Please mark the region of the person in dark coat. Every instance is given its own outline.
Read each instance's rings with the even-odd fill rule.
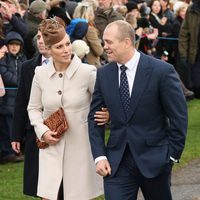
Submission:
[[[183,81],[188,88],[192,88],[195,94],[195,97],[200,98],[200,1],[198,0],[194,0],[191,2],[193,2],[188,8],[180,30],[179,39],[179,48],[180,58],[182,69],[188,73],[184,73],[181,77],[184,81]]]
[[[34,58],[33,57],[35,53],[35,48],[33,47],[32,40],[33,38],[37,33],[39,25],[40,24],[42,20],[46,18],[46,4],[45,2],[41,0],[36,0],[38,1],[33,1],[30,5],[29,10],[26,14],[25,19],[28,29],[27,38],[26,36],[25,43],[25,51],[28,59]]]
[[[21,16],[20,15],[18,11],[19,9],[19,5],[17,1],[15,0],[4,0],[0,2],[2,3],[1,4],[0,11],[3,23],[3,32],[5,36],[11,31],[14,31],[18,33],[22,36],[22,37],[24,40],[27,35],[27,31],[28,32],[27,26],[25,22]]]
[[[7,34],[7,35],[5,39],[5,43],[6,43],[8,49],[8,53],[6,53],[4,57],[0,60],[0,73],[2,77],[4,84],[4,85],[7,89],[6,88],[6,93],[3,97],[0,106],[0,148],[2,156],[2,162],[11,162],[20,161],[23,159],[20,157],[16,156],[11,147],[10,141],[11,127],[14,108],[16,94],[17,92],[18,81],[22,63],[26,60],[26,58],[22,51],[23,47],[23,40],[20,34],[16,32],[12,31]]]
[[[24,168],[24,176],[23,191],[25,195],[33,196],[37,196],[38,168],[38,148],[36,145],[36,136],[33,128],[30,124],[27,111],[26,109],[28,104],[33,76],[34,76],[34,71],[37,66],[41,65],[45,58],[49,58],[51,56],[45,48],[42,36],[40,31],[38,31],[37,36],[37,45],[39,53],[34,57],[32,59],[28,60],[22,64],[21,74],[19,86],[16,98],[15,105],[13,120],[12,129],[11,139],[12,145],[13,150],[18,154],[21,150],[21,143],[25,137],[25,148],[24,155],[25,153]]]

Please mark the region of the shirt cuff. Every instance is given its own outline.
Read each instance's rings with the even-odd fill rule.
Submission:
[[[174,158],[170,156],[170,160],[171,160],[176,163],[179,163],[179,160]]]
[[[100,156],[95,159],[95,164],[98,164],[96,163],[102,160],[107,160],[107,157],[105,156]]]

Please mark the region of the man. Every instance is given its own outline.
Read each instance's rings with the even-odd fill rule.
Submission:
[[[105,44],[104,48],[107,54],[110,63],[104,67],[98,69],[96,83],[88,119],[89,125],[89,135],[93,156],[95,160],[97,173],[104,177],[105,198],[109,200],[116,200],[137,199],[138,190],[140,187],[146,200],[172,200],[170,188],[170,178],[173,161],[178,162],[184,147],[187,127],[187,109],[185,99],[180,86],[179,80],[173,67],[169,64],[143,54],[136,51],[134,44],[135,33],[131,26],[126,22],[120,20],[112,23],[107,26],[104,32],[103,39]],[[110,114],[110,135],[106,146],[104,138],[105,126],[97,126],[94,120],[95,112],[104,106],[107,107]]]
[[[95,13],[95,23],[97,30],[98,28],[99,34],[99,38],[102,39],[102,35],[105,28],[108,24],[112,22],[117,20],[121,20],[123,19],[122,15],[113,9],[112,4],[112,0],[98,0],[99,4],[99,5]]]
[[[192,88],[195,94],[195,98],[200,98],[200,0],[193,0],[191,5],[188,7],[185,18],[183,21],[182,27],[181,27],[179,35],[179,50],[181,62],[179,71],[180,77],[187,88]]]
[[[25,20],[28,28],[28,32],[27,36],[25,40],[25,51],[28,59],[30,59],[34,56],[35,52],[35,50],[33,47],[32,40],[33,38],[37,33],[39,25],[40,24],[42,20],[46,18],[46,14],[47,10],[46,11],[47,6],[45,2],[41,0],[34,0],[30,5],[29,10],[26,14],[26,16]]]
[[[27,111],[27,107],[29,100],[31,86],[35,68],[43,63],[45,64],[45,60],[50,57],[50,52],[45,47],[41,32],[38,30],[37,37],[37,46],[39,54],[33,58],[24,62],[22,65],[20,81],[16,99],[14,115],[13,122],[12,134],[11,138],[13,150],[17,153],[21,152],[21,148],[20,141],[21,143],[25,137],[25,151],[24,174],[24,194],[32,196],[36,196],[37,192],[38,166],[38,149],[36,145],[36,136],[33,128],[30,124]]]

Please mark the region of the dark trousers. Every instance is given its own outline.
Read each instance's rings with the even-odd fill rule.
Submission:
[[[12,150],[10,138],[11,131],[12,125],[12,115],[4,115],[0,114],[0,149],[2,157],[5,157],[11,154],[14,154],[14,151]]]
[[[145,200],[172,200],[171,192],[170,190],[170,186],[171,174],[172,164],[169,164],[163,172],[154,178],[145,178],[140,172],[135,163],[131,153],[128,147],[127,147],[123,157],[122,161],[116,174],[112,177],[104,177],[104,186],[105,196],[106,200],[136,200],[139,188],[141,188]]]

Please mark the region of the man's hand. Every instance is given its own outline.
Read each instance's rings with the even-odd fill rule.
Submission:
[[[106,124],[109,120],[109,116],[110,118],[109,113],[107,109],[107,108],[102,107],[101,111],[97,111],[94,116],[95,119],[94,119],[97,123],[97,125],[100,125],[98,126]]]
[[[20,153],[20,147],[21,149],[20,144],[20,142],[19,142],[13,141],[15,142],[11,142],[12,148],[16,153]]]
[[[58,133],[56,132],[55,132],[48,130],[50,131],[46,131],[43,135],[42,137],[45,142],[50,145],[54,145],[61,139],[59,138],[52,137]]]
[[[108,160],[104,159],[105,160],[101,160],[97,162],[96,167],[96,172],[100,175],[106,177],[104,176],[111,175],[111,168],[109,163]]]

